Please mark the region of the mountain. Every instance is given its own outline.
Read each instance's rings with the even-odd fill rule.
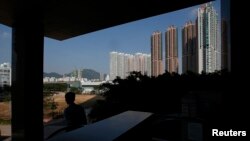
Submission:
[[[90,69],[82,69],[81,74],[82,74],[82,78],[87,78],[88,80],[93,79],[100,79],[100,73],[94,70]],[[73,76],[77,77],[78,73],[76,69],[75,71],[73,71],[70,73],[66,74],[66,76]]]
[[[51,77],[60,78],[64,76],[55,72],[47,73],[45,71],[43,77]]]
[[[94,70],[90,69],[82,69],[81,74],[82,74],[82,78],[87,78],[88,80],[93,79],[100,79],[100,73]],[[64,76],[55,72],[48,73],[44,72],[44,77],[51,77],[60,78]],[[76,69],[75,71],[73,71],[67,74],[64,75],[66,76],[72,77],[71,76],[77,77],[78,73]]]

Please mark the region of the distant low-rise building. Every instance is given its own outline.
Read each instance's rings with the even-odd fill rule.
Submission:
[[[48,83],[49,81],[49,77],[44,77],[43,80],[44,83]]]
[[[3,87],[5,85],[11,86],[11,67],[9,63],[2,63],[4,64],[0,64],[0,87]]]
[[[83,89],[82,93],[90,93],[99,89],[97,88],[102,84],[106,82],[93,82],[89,81],[87,82],[81,82],[82,89]]]

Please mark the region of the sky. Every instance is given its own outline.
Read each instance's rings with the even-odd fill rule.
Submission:
[[[150,38],[153,32],[157,30],[163,32],[163,52],[165,52],[165,45],[164,34],[168,26],[175,25],[178,29],[178,48],[179,68],[179,72],[182,73],[181,66],[182,64],[181,59],[182,55],[181,42],[181,30],[185,23],[190,20],[194,22],[197,15],[197,10],[199,6],[196,6],[188,8],[156,16],[117,26],[101,30],[69,39],[61,41],[56,40],[45,37],[44,40],[44,72],[56,72],[60,74],[68,73],[75,69],[92,69],[97,71],[101,73],[105,73],[109,74],[109,53],[112,51],[134,54],[138,52],[143,53],[150,54]],[[11,63],[11,28],[0,24],[0,63],[7,62]],[[218,0],[213,3],[214,7],[220,16],[220,12],[219,10],[220,4],[219,0]]]

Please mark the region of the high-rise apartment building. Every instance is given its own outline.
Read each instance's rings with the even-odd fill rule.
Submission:
[[[116,75],[122,78],[125,78],[125,71],[124,58],[125,54],[123,53],[118,53],[117,60],[117,71],[118,75]]]
[[[11,67],[9,63],[2,63],[4,64],[0,64],[0,87],[4,87],[2,86],[6,85],[10,86],[11,84]]]
[[[165,55],[166,59],[165,60],[165,68],[168,72],[172,73],[174,72],[178,73],[178,32],[176,27],[174,26],[170,26],[165,33],[165,53],[166,51]]]
[[[135,69],[133,70],[138,71],[140,71],[143,75],[147,75],[150,76],[151,74],[151,55],[147,54],[140,53],[136,53],[134,57],[135,61],[134,60],[135,64]]]
[[[162,42],[162,33],[159,31],[155,31],[157,32],[153,32],[153,34],[151,36],[151,75],[156,77],[161,74],[163,74],[163,59]]]
[[[220,49],[218,45],[218,38],[217,34],[218,30],[218,15],[211,2],[199,7],[198,10],[197,25],[198,35],[198,72],[200,73],[203,71],[209,73],[213,72],[216,70],[220,70]]]
[[[111,52],[110,55],[110,79],[112,80],[116,78],[117,75],[118,77],[118,53],[116,52]]]
[[[128,66],[127,64],[128,67],[126,72],[131,72],[135,70],[136,64],[135,66],[134,56],[130,54],[127,54],[127,60]]]
[[[182,72],[184,73],[188,71],[190,71],[198,73],[198,67],[197,69],[198,63],[198,56],[197,51],[198,53],[197,40],[197,34],[196,25],[190,21],[186,23],[182,29]]]
[[[143,62],[143,57],[141,53],[136,53],[134,57],[135,67],[135,71],[138,71],[143,69],[143,65],[145,65],[141,62]]]
[[[151,76],[151,55],[149,54],[144,54],[144,65],[145,69],[144,74],[150,76]]]
[[[134,55],[122,53],[115,52],[111,52],[110,55],[110,79],[113,80],[118,76],[121,78],[126,78],[129,74],[130,72],[134,71],[138,71],[142,73],[143,74],[147,74],[149,77],[151,74],[151,57],[149,54],[137,53]]]
[[[81,80],[82,78],[82,72],[83,70],[82,69],[78,69],[78,80]]]

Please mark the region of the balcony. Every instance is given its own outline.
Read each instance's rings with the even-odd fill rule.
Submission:
[[[149,121],[153,114],[152,113],[135,111],[127,111],[122,113],[103,120],[77,129],[72,131],[67,132],[63,131],[52,137],[47,141],[67,141],[72,140],[77,141],[81,141],[85,140],[90,141],[109,141],[118,140],[116,141],[125,140],[136,140],[134,139],[142,140],[146,140],[150,139],[150,137],[148,133],[149,129]]]

